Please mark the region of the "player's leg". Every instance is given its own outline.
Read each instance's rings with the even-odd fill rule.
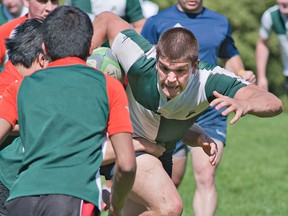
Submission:
[[[285,78],[284,81],[284,89],[287,96],[288,96],[288,76],[283,77]]]
[[[133,203],[128,203],[124,210],[124,215],[140,215],[159,216],[172,215],[174,216],[181,215],[183,206],[181,198],[178,192],[171,179],[163,168],[162,163],[155,157],[151,155],[147,154],[143,154],[136,158],[137,164],[137,168],[135,181],[130,194],[129,199],[133,200],[136,204],[144,206],[147,210],[142,213],[136,212],[130,212],[136,208],[132,208]]]
[[[222,116],[221,113],[225,108],[218,111],[211,107],[210,106],[199,118],[196,123],[202,127],[217,144],[218,150],[218,161],[216,162],[216,166],[212,166],[209,161],[209,157],[205,154],[202,148],[196,147],[192,147],[190,151],[192,158],[192,162],[196,187],[193,202],[193,209],[196,216],[207,216],[214,215],[216,211],[217,205],[217,196],[215,182],[215,178],[217,166],[220,162],[223,150],[224,144],[226,140],[227,117]]]
[[[196,186],[193,202],[193,207],[195,216],[214,216],[217,206],[217,196],[215,182],[215,178],[217,166],[219,163],[223,150],[223,143],[219,141],[215,140],[217,144],[218,148],[218,155],[219,155],[218,159],[219,159],[216,166],[212,166],[209,161],[209,157],[205,154],[202,148],[196,147],[192,147],[190,151],[192,158],[192,163],[193,167]]]
[[[181,141],[179,141],[178,143],[177,141],[176,147],[173,153],[173,163],[172,176],[172,180],[174,183],[176,187],[178,187],[182,181],[185,173],[187,161],[187,153],[188,149],[186,145]]]

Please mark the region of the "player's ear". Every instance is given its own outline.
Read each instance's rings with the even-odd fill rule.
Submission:
[[[38,63],[41,68],[44,68],[45,64],[45,60],[46,61],[44,56],[41,52],[41,54],[39,54],[38,59]]]
[[[192,69],[192,74],[196,73],[197,70],[199,66],[200,61],[198,58],[197,61],[193,64]]]
[[[47,52],[46,47],[44,43],[42,43],[42,49],[45,54],[47,54]]]

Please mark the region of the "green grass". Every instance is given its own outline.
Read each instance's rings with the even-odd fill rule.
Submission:
[[[274,118],[258,118],[254,116],[248,115],[242,118],[237,124],[228,126],[228,130],[227,145],[224,150],[223,156],[216,175],[216,181],[218,196],[218,207],[216,216],[288,216],[288,210],[288,128],[288,113],[284,113]],[[195,187],[191,165],[191,159],[190,157],[184,180],[180,186],[179,191],[183,200],[184,206],[183,216],[193,216],[192,205],[192,199]],[[107,215],[106,211],[103,215]]]
[[[247,116],[241,119],[236,125],[228,126],[227,146],[224,150],[223,157],[217,172],[216,181],[219,200],[218,205],[217,216],[284,216],[288,215],[288,140],[288,132],[287,128],[288,120],[288,114],[284,113],[274,118],[258,118],[254,116]],[[182,184],[179,189],[184,205],[184,211],[183,216],[192,216],[192,198],[195,186],[192,171],[191,165],[187,167],[187,171]]]

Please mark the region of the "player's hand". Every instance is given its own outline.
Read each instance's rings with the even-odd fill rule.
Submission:
[[[261,78],[257,80],[257,86],[266,91],[268,91],[268,82],[267,78]]]
[[[215,141],[208,136],[206,135],[202,135],[198,137],[197,142],[198,145],[203,148],[204,152],[209,156],[209,161],[214,167],[217,163],[218,159],[218,149],[217,144],[214,142]]]
[[[155,143],[153,143],[143,138],[137,137],[132,139],[138,141],[138,143],[135,143],[133,140],[133,143],[135,151],[144,151],[158,158],[158,157],[162,156],[162,155],[166,150],[166,149],[163,144]],[[138,147],[135,145],[139,145]]]
[[[103,202],[101,207],[102,209],[102,211],[106,211],[109,210],[110,206],[110,199],[111,193],[111,189],[105,186],[103,186],[102,193],[102,200]]]
[[[247,70],[241,74],[241,77],[245,80],[253,84],[257,83],[256,82],[256,78],[255,74],[251,71],[249,70]]]
[[[234,112],[235,114],[234,118],[230,121],[230,124],[233,124],[239,120],[241,116],[243,116],[246,114],[245,111],[244,107],[246,103],[240,101],[221,94],[216,91],[213,91],[213,95],[217,98],[210,103],[210,106],[215,106],[215,109],[218,110],[222,109],[222,108],[226,107],[226,109],[221,113],[223,116],[227,116],[229,113]]]

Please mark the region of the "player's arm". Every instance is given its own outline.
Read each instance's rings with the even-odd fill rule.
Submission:
[[[133,27],[127,22],[122,19],[118,16],[111,12],[101,12],[98,16],[97,15],[93,23],[94,32],[91,45],[91,50],[93,50],[98,47],[102,45],[105,41],[109,40],[109,41],[110,47],[118,33],[124,30],[129,29],[133,29]]]
[[[157,143],[153,143],[143,138],[137,137],[139,138],[133,138],[132,143],[133,141],[133,148],[135,152],[143,151],[155,156],[157,158],[161,156],[166,149],[163,145]],[[104,158],[102,164],[102,165],[106,165],[115,162],[116,158],[116,156],[112,145],[110,141],[107,142],[107,147]]]
[[[114,173],[113,178],[113,184],[111,194],[110,203],[111,201],[110,210],[110,214],[120,215],[126,199],[131,190],[134,183],[136,171],[136,160],[132,142],[132,135],[133,131],[128,106],[128,101],[125,90],[120,82],[113,78],[105,74],[106,77],[107,93],[109,101],[109,116],[107,130],[113,148],[116,156],[116,160]]]
[[[4,140],[5,140],[12,130],[13,129],[15,128],[15,133],[17,130],[20,131],[18,127],[15,127],[18,119],[17,107],[16,100],[17,95],[20,84],[21,83],[14,83],[7,87],[7,88],[4,92],[0,101],[0,146]]]
[[[243,79],[252,83],[255,84],[256,80],[256,77],[254,73],[250,70],[246,70],[244,69],[244,65],[242,60],[239,54],[225,60],[225,69],[234,73],[238,76],[242,77]]]
[[[259,38],[256,45],[256,50],[255,55],[256,59],[257,75],[257,85],[261,88],[267,91],[268,91],[268,81],[266,75],[266,68],[269,56],[268,40],[260,38]]]
[[[136,31],[136,32],[140,34],[145,23],[146,19],[143,19],[139,20],[135,22],[132,23],[133,26]]]
[[[226,116],[233,111],[235,114],[234,118],[229,122],[232,124],[239,120],[241,116],[243,116],[247,114],[251,114],[260,117],[270,117],[278,115],[282,112],[283,106],[281,100],[273,94],[262,89],[255,85],[251,84],[241,88],[237,91],[233,98],[228,97],[221,94],[215,91],[213,93],[216,98],[210,104],[210,106],[217,106],[214,108],[218,110],[224,107],[228,107],[222,113],[222,115]]]
[[[111,199],[110,212],[117,214],[115,215],[120,215],[126,199],[133,185],[135,177],[136,167],[136,160],[134,154],[134,150],[132,144],[132,134],[128,133],[120,133],[110,136],[111,142],[116,155],[116,162],[115,169],[113,177],[113,184],[111,194]]]
[[[205,153],[209,156],[209,160],[212,165],[216,165],[216,161],[218,160],[218,152],[217,145],[212,138],[211,139],[207,132],[202,129],[199,125],[195,124],[193,124],[193,125],[189,130],[184,136],[182,139],[182,140],[185,144],[193,147],[197,146],[202,147]]]
[[[10,133],[11,132],[12,128],[11,124],[6,120],[2,118],[0,118],[0,145],[1,145]]]

